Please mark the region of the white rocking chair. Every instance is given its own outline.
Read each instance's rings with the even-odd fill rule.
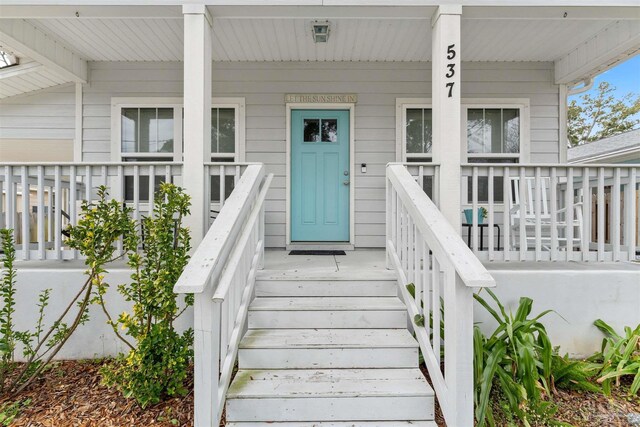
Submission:
[[[508,198],[509,203],[510,226],[512,235],[511,244],[512,250],[519,249],[520,241],[519,237],[521,216],[524,215],[525,226],[524,231],[528,249],[535,248],[535,228],[536,224],[535,197],[536,193],[534,176],[525,178],[525,194],[526,200],[521,201],[519,188],[520,184],[520,177],[510,177],[511,193]],[[540,179],[540,189],[541,199],[539,220],[540,218],[542,249],[551,250],[551,224],[552,215],[555,215],[556,223],[557,249],[567,248],[567,207],[559,209],[554,212],[549,212],[549,194],[550,180],[547,176]],[[571,219],[571,225],[573,229],[573,236],[571,242],[571,248],[580,248],[583,230],[583,198],[581,194],[573,205],[573,215]]]

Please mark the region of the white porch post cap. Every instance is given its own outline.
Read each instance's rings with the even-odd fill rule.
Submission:
[[[184,4],[182,7],[182,11],[183,15],[191,15],[189,14],[198,15],[205,15],[210,25],[212,25],[212,17],[209,11],[207,6],[203,4]]]
[[[433,27],[441,15],[462,15],[462,5],[458,4],[457,5],[453,4],[448,4],[444,5],[439,5],[433,14],[431,20],[431,26]]]

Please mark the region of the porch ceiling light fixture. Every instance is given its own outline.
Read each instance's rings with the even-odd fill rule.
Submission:
[[[313,38],[315,43],[327,43],[330,31],[330,22],[325,20],[326,21],[319,21],[317,20],[312,22],[312,32]]]

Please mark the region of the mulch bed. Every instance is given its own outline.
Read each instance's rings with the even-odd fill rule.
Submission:
[[[24,401],[31,398],[31,403],[23,409],[11,426],[26,426],[59,427],[63,426],[86,427],[113,427],[136,426],[163,427],[193,426],[193,393],[189,394],[183,398],[174,398],[142,410],[133,399],[126,399],[115,389],[110,389],[102,385],[99,370],[104,361],[63,361],[56,364],[44,374],[42,378],[12,400]],[[189,388],[192,389],[192,378],[189,378]],[[6,402],[6,397],[0,400],[0,404]]]
[[[107,388],[100,383],[101,377],[99,370],[105,361],[64,361],[57,363],[29,388],[11,401],[31,399],[31,403],[22,410],[19,416],[12,425],[19,427],[58,427],[62,426],[87,427],[114,427],[137,426],[162,427],[193,426],[193,393],[181,398],[174,398],[159,404],[142,409],[131,399],[125,399],[117,390]],[[625,393],[629,383],[623,383],[623,388],[614,391],[611,397],[592,393],[565,391],[559,391],[554,400],[558,408],[555,418],[578,427],[636,427],[627,420],[628,413],[640,413],[640,397],[629,398]],[[436,401],[436,422],[439,427],[446,427],[440,408]],[[193,380],[190,376],[188,387],[192,389]],[[421,368],[428,379],[428,375],[423,364]],[[0,397],[0,405],[8,400]]]

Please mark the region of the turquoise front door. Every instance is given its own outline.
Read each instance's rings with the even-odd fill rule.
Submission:
[[[349,223],[350,180],[349,137],[350,123],[348,110],[291,110],[291,242],[348,242],[350,238]]]

